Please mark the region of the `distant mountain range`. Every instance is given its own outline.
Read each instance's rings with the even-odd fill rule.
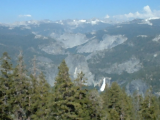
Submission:
[[[70,74],[73,80],[76,76],[76,74],[82,70],[85,74],[88,79],[88,86],[96,86],[105,78],[111,78],[111,82],[116,81],[123,87],[125,87],[128,94],[133,94],[133,92],[137,91],[143,95],[147,89],[151,87],[156,95],[160,95],[160,26],[160,19],[156,18],[157,19],[136,19],[131,21],[120,23],[114,23],[102,20],[97,19],[87,20],[71,20],[51,21],[47,20],[41,21],[31,21],[19,22],[12,24],[0,24],[0,54],[7,51],[15,64],[19,50],[23,50],[24,56],[25,61],[28,67],[32,64],[30,62],[34,55],[36,55],[38,67],[43,70],[49,83],[53,85],[56,74],[57,76],[58,71],[57,67],[64,58],[70,69]]]

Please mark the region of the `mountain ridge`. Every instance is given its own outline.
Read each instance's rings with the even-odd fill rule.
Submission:
[[[79,25],[74,24],[70,25],[67,22],[75,21],[73,20],[60,21],[59,23],[48,21],[50,20],[42,21],[32,21],[18,24],[13,27],[5,25],[0,24],[0,54],[6,51],[13,57],[13,61],[16,61],[16,56],[19,50],[23,50],[25,60],[30,67],[29,62],[36,54],[38,67],[42,68],[42,70],[45,74],[48,81],[51,85],[53,85],[58,65],[60,64],[61,60],[66,59],[68,65],[70,69],[70,75],[74,80],[74,74],[76,67],[80,71],[85,71],[86,76],[84,77],[88,78],[88,85],[94,86],[98,85],[101,80],[105,77],[110,77],[112,78],[111,82],[116,81],[122,86],[126,87],[126,91],[130,91],[127,93],[133,93],[133,91],[140,88],[130,88],[132,84],[136,85],[137,83],[142,84],[139,86],[145,86],[141,93],[145,94],[146,86],[152,86],[156,94],[160,91],[159,86],[159,79],[158,71],[160,68],[160,61],[159,63],[160,55],[160,30],[159,26],[160,22],[160,19],[148,19],[146,23],[145,20],[141,19],[137,19],[132,21],[115,24],[109,24],[108,22],[98,21],[97,19],[97,24],[85,23],[85,20],[81,21],[77,20]],[[71,64],[75,61],[74,65]],[[40,60],[44,58],[44,61]]]

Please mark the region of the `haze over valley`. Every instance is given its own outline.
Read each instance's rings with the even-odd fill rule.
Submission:
[[[88,80],[87,84],[90,86],[96,86],[101,82],[103,78],[111,77],[111,82],[116,81],[122,86],[126,86],[128,93],[132,93],[136,90],[144,87],[140,92],[144,94],[151,84],[156,92],[154,93],[159,95],[159,86],[158,71],[160,63],[159,60],[159,50],[160,44],[159,40],[160,30],[159,26],[160,20],[159,18],[148,19],[146,23],[146,19],[136,19],[129,21],[117,23],[110,23],[107,21],[97,19],[89,20],[69,20],[51,21],[47,20],[39,21],[31,20],[29,21],[19,22],[15,24],[5,24],[1,23],[0,28],[0,43],[1,55],[5,50],[12,56],[12,60],[16,62],[16,57],[21,49],[24,54],[24,58],[26,62],[28,67],[31,65],[28,61],[32,59],[35,54],[36,56],[38,68],[42,69],[46,76],[48,82],[52,87],[58,71],[57,67],[64,58],[69,68],[69,72],[72,78],[76,78],[75,73],[82,71],[85,73],[85,76]],[[137,84],[139,81],[141,85],[137,88],[129,88],[130,84]],[[137,82],[131,82],[136,80]]]

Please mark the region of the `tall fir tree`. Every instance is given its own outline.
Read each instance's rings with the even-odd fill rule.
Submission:
[[[0,84],[1,88],[0,86],[0,108],[1,112],[0,117],[1,118],[5,120],[5,119],[7,120],[12,118],[11,115],[11,110],[13,106],[13,95],[12,97],[13,93],[13,71],[12,64],[10,62],[10,57],[9,57],[7,52],[4,52],[2,57],[1,60],[1,69]]]
[[[51,114],[52,114],[53,119],[63,120],[68,119],[76,119],[76,118],[78,119],[76,108],[80,105],[78,103],[77,105],[74,101],[74,97],[73,97],[75,93],[76,92],[74,88],[74,84],[72,83],[70,78],[69,75],[69,70],[64,60],[63,60],[59,67],[58,66],[59,71],[58,76],[56,78],[55,87],[54,85],[55,89],[54,87],[54,93],[55,97],[54,98],[53,109]]]
[[[20,55],[19,53],[18,58],[17,65],[14,71],[14,85],[13,83],[14,91],[14,106],[12,111],[14,115],[14,118],[20,120],[22,120],[26,118],[26,115],[28,103],[28,97],[29,85],[29,81],[27,77],[27,73],[26,73],[27,71],[25,67],[25,64],[24,64],[22,51],[20,51]]]
[[[108,107],[107,106],[109,102],[109,97],[108,99],[109,91],[109,87],[107,83],[105,86],[104,92],[103,90],[102,94],[101,92],[100,95],[103,101],[103,119],[106,120],[108,116],[108,111],[107,113]]]
[[[87,119],[100,120],[102,117],[101,111],[102,105],[103,104],[101,99],[97,90],[93,90],[91,91],[86,89],[87,78],[85,78],[85,74],[81,71],[81,72],[77,74],[77,77],[74,82],[76,86],[76,91],[75,102],[79,103],[81,108],[81,109],[78,110],[81,111],[86,111],[84,112],[79,112],[78,115],[79,116],[84,119]]]
[[[116,82],[113,82],[110,88],[108,90],[104,91],[108,93],[103,95],[104,103],[104,108],[107,112],[107,120],[130,120],[132,115],[132,109],[131,102],[129,98],[126,93],[122,90]]]
[[[36,118],[36,113],[38,110],[38,106],[40,101],[39,97],[40,99],[40,95],[38,90],[39,90],[38,80],[37,73],[38,69],[36,63],[36,56],[34,56],[34,58],[32,60],[32,72],[30,76],[30,84],[28,94],[28,107],[27,116],[27,120],[33,119]]]
[[[38,103],[36,107],[37,107],[37,109],[34,115],[32,115],[32,117],[33,119],[46,120],[50,118],[49,114],[50,110],[50,108],[49,108],[50,106],[48,106],[50,101],[49,101],[51,96],[50,87],[45,78],[44,74],[41,72],[38,77],[37,79],[38,81],[38,87],[36,89],[38,96],[39,97],[36,102]]]
[[[84,75],[82,72],[80,73],[74,83],[71,80],[69,76],[69,70],[64,60],[63,60],[59,67],[58,66],[59,71],[58,75],[56,78],[56,80],[54,88],[54,101],[52,113],[53,119],[57,119],[59,120],[64,119],[64,120],[68,119],[73,120],[87,120],[92,119],[92,114],[93,114],[91,105],[93,105],[90,102],[88,92],[86,89],[83,89]]]
[[[139,94],[139,91],[135,91],[135,93],[133,93],[132,98],[132,103],[133,107],[132,111],[134,120],[140,120],[141,118],[140,113],[140,109],[143,98],[142,95]]]
[[[105,116],[103,108],[103,99],[102,98],[96,89],[92,89],[94,90],[90,90],[89,93],[89,98],[90,102],[88,103],[90,103],[91,111],[92,111],[91,114],[91,119],[96,120],[101,120],[105,118]]]
[[[156,97],[152,95],[154,94],[151,93],[151,90],[149,89],[145,96],[145,97],[141,104],[140,110],[141,120],[157,120],[159,115],[158,110],[159,112],[159,109],[157,105],[158,104],[156,100]]]

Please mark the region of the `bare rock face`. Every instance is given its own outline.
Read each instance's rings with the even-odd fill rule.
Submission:
[[[93,85],[94,83],[94,75],[90,72],[87,61],[86,60],[84,56],[82,55],[74,54],[76,55],[68,55],[68,57],[64,60],[66,60],[66,64],[67,64],[69,68],[69,72],[72,78],[75,79],[77,77],[77,73],[80,73],[81,71],[86,75],[84,76],[88,79],[87,81],[87,85]]]
[[[41,71],[42,70],[45,75],[47,82],[52,86],[54,86],[55,79],[58,73],[58,65],[53,64],[53,61],[51,59],[41,56],[39,56],[36,58],[38,62],[37,61],[38,69],[39,67]]]
[[[112,64],[110,67],[111,68],[100,69],[101,72],[104,72],[110,74],[112,73],[119,74],[119,75],[123,73],[124,71],[128,73],[133,73],[139,71],[142,67],[142,63],[141,65],[140,60],[134,57],[130,58],[129,60],[119,64],[117,63]]]
[[[77,55],[68,55],[65,60],[67,65],[69,68],[69,72],[70,76],[72,79],[72,80],[76,79],[78,72],[79,74],[82,70],[85,75],[85,78],[87,78],[87,85],[94,85],[94,76],[90,71],[86,60],[84,56],[83,55],[79,55],[75,54]],[[58,73],[58,65],[55,65],[51,59],[41,56],[38,56],[37,59],[38,62],[37,63],[39,69],[43,68],[43,70],[42,70],[45,74],[46,78],[48,82],[51,86],[54,86],[55,79]]]
[[[72,48],[79,45],[86,43],[88,40],[88,39],[85,34],[77,33],[76,34],[72,33],[65,33],[61,35],[56,34],[52,33],[51,36],[53,38],[58,42],[61,42],[59,43],[63,44],[63,46],[65,49],[70,48]]]
[[[84,53],[82,52],[86,53],[90,53],[96,51],[107,49],[110,49],[116,46],[125,42],[128,38],[123,35],[113,35],[115,36],[105,34],[102,38],[102,40],[100,41],[96,39],[91,40],[84,45],[77,48],[78,53]]]
[[[52,42],[52,43],[45,45],[39,45],[39,49],[42,51],[46,52],[46,53],[54,55],[61,54],[65,54],[65,51],[61,43],[56,42]]]

